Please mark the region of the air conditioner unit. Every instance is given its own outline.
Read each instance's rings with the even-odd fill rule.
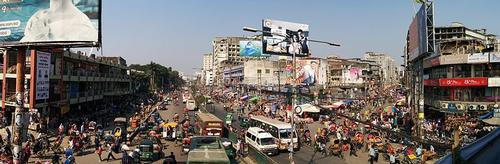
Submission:
[[[487,110],[488,108],[488,106],[486,105],[479,105],[479,110]]]
[[[448,103],[441,103],[441,109],[448,109]]]
[[[457,104],[456,106],[458,110],[465,110],[466,108],[464,104]]]
[[[469,110],[477,110],[478,109],[478,105],[475,105],[471,104],[466,108]]]

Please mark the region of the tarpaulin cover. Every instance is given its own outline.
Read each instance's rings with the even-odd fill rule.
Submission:
[[[460,150],[460,155],[462,159],[466,161],[465,163],[496,163],[493,161],[499,161],[500,157],[497,152],[500,152],[500,128],[496,128],[493,132],[477,140],[471,144],[464,147]],[[450,154],[435,162],[438,164],[450,164],[453,162],[452,155]]]

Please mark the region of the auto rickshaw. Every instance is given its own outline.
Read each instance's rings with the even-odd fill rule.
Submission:
[[[153,142],[151,140],[145,139],[141,141],[139,146],[140,160],[145,161],[149,161],[153,160]]]
[[[163,128],[164,132],[162,132],[163,136],[166,140],[175,140],[177,131],[177,123],[175,122],[171,122],[163,124]],[[173,129],[172,132],[173,133],[168,133],[167,130],[168,129]]]
[[[236,152],[235,147],[234,149],[232,141],[227,138],[221,138],[222,146],[223,144],[226,153],[230,160],[235,158]]]
[[[126,141],[127,139],[127,119],[124,117],[117,117],[116,119],[115,117],[114,124],[116,128],[114,129],[119,128],[120,132],[121,132],[120,137],[122,140]],[[112,132],[115,133],[115,131]]]
[[[239,117],[239,122],[241,127],[244,128],[248,128],[249,126],[249,118],[247,117]]]

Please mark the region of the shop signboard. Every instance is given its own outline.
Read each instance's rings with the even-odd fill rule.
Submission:
[[[439,86],[450,87],[467,87],[484,86],[488,86],[488,78],[447,78],[443,79],[439,79]]]
[[[500,87],[500,78],[488,78],[488,87]]]
[[[49,72],[50,68],[51,54],[45,52],[37,51],[36,60],[36,100],[41,100],[50,98],[49,97],[49,79],[50,75]]]
[[[0,13],[0,46],[33,45],[70,45],[93,46],[99,46],[100,41],[101,13],[101,0],[6,0],[0,1],[2,9]]]
[[[500,52],[491,52],[490,55],[490,62],[492,63],[496,62],[500,62]]]
[[[469,54],[467,59],[467,63],[487,63],[489,59],[489,53],[471,53],[473,54]]]
[[[462,64],[467,62],[467,59],[468,55],[464,54],[457,54],[453,55],[443,55],[439,57],[440,59],[440,64],[443,65],[458,64]]]

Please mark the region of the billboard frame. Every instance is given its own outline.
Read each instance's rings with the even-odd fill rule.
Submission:
[[[408,62],[412,62],[425,57],[431,55],[435,54],[435,39],[434,16],[434,5],[431,1],[427,3],[423,3],[421,7],[418,11],[413,18],[407,33],[406,53],[408,57]],[[410,42],[411,38],[410,37],[411,33],[410,30],[414,21],[418,23],[426,23],[423,25],[417,24],[418,35],[419,41],[418,45],[416,54],[412,53],[413,50],[410,49]],[[421,46],[421,42],[425,42]],[[420,40],[425,38],[425,41]],[[424,16],[420,16],[421,13]],[[419,33],[423,32],[424,34]],[[421,27],[422,29],[418,28]]]
[[[98,15],[98,21],[99,23],[97,31],[98,31],[98,35],[97,42],[91,41],[51,41],[29,42],[21,42],[17,41],[7,42],[0,42],[0,48],[27,47],[42,47],[63,48],[73,48],[94,47],[101,47],[102,45],[102,0],[97,0],[99,4]]]

